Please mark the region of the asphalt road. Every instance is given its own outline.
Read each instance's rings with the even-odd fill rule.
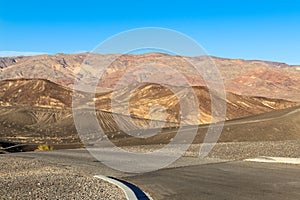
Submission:
[[[139,186],[143,190],[151,195],[155,199],[219,199],[237,199],[241,200],[266,199],[274,200],[293,199],[300,199],[300,167],[291,165],[239,162],[227,162],[223,163],[219,163],[200,165],[185,167],[166,169],[131,177],[126,177],[125,180]]]
[[[35,153],[36,152],[11,154],[13,156],[30,157],[45,160],[49,162],[76,168],[85,173],[93,175],[102,175],[111,176],[126,181],[135,185],[152,196],[155,199],[270,199],[274,200],[293,199],[300,199],[300,165],[273,164],[237,161],[228,161],[213,159],[200,160],[197,158],[185,157],[180,159],[167,168],[152,172],[140,174],[131,174],[121,172],[111,169],[95,159],[84,149],[78,149],[76,150],[65,150]],[[108,157],[112,155],[107,154]]]
[[[61,165],[78,169],[85,173],[93,175],[102,175],[116,177],[122,177],[133,176],[138,175],[133,173],[127,173],[112,169],[104,164],[100,161],[95,158],[85,149],[71,149],[67,150],[59,150],[51,151],[35,152],[13,153],[8,155],[13,156],[29,158],[34,158]],[[170,168],[174,168],[186,166],[197,165],[212,163],[224,162],[224,160],[218,159],[200,159],[193,157],[182,157],[175,162],[168,166]],[[107,160],[112,159],[113,156],[116,156],[114,152],[109,150],[100,152],[103,153],[102,159]],[[119,159],[120,165],[124,164],[124,165],[128,163],[128,160],[124,159]],[[169,155],[160,155],[160,159],[166,159]]]

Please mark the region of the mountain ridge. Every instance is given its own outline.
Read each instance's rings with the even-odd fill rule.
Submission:
[[[185,84],[175,76],[182,76],[186,78],[190,85],[195,86],[205,85],[205,83],[188,62],[201,63],[204,57],[192,57],[174,56],[166,54],[157,53],[139,54],[141,55],[127,54],[123,55],[117,54],[97,54],[81,53],[79,54],[65,54],[29,56],[5,57],[0,57],[0,80],[26,78],[38,78],[47,79],[58,84],[66,87],[73,88],[74,83],[82,77],[86,77],[87,84],[98,82],[99,76],[97,76],[96,69],[93,65],[100,64],[102,67],[111,64],[107,69],[103,71],[103,76],[98,85],[100,91],[108,91],[113,89],[123,75],[127,74],[127,79],[138,82],[145,81],[165,81],[166,84],[173,85],[181,85]],[[232,59],[222,58],[211,56],[209,62],[217,67],[223,80],[226,90],[238,94],[243,95],[260,96],[272,98],[281,98],[292,101],[300,101],[300,91],[299,87],[300,77],[300,66],[293,66],[278,62],[255,60]],[[287,82],[277,83],[275,94],[273,85],[267,84],[267,81],[262,78],[267,73],[274,77],[274,82],[282,76],[286,76],[289,81],[287,90]],[[153,65],[153,69],[146,70],[139,67],[149,63]],[[252,88],[256,84],[260,84],[260,88]],[[254,80],[250,79],[254,76],[258,78]],[[174,68],[174,72],[170,71],[170,68]],[[124,82],[125,85],[130,83]],[[89,66],[85,68],[81,66]]]

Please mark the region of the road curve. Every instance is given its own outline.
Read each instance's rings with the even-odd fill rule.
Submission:
[[[187,199],[191,200],[196,199],[240,199],[244,200],[261,199],[279,200],[286,199],[300,199],[300,165],[295,165],[233,161],[215,161],[211,160],[207,162],[196,158],[187,157],[183,158],[168,168],[152,172],[141,174],[130,174],[116,171],[109,168],[94,158],[84,149],[76,150],[64,150],[56,151],[35,153],[37,152],[11,154],[11,156],[29,157],[53,163],[61,164],[65,166],[70,166],[79,170],[83,173],[89,174],[93,176],[99,174],[113,177],[125,181],[138,187],[148,194],[154,199]]]

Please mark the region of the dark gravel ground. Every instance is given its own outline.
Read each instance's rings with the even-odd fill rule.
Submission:
[[[124,193],[116,186],[109,183],[85,174],[82,174],[68,167],[34,159],[13,157],[2,155],[0,161],[1,168],[0,171],[0,199],[75,199],[117,199],[115,200],[126,199]]]

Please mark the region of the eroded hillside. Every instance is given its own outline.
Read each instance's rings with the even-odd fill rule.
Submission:
[[[72,108],[72,102],[72,98],[83,99],[82,103],[73,106],[74,110],[86,107],[89,108],[95,104],[96,109],[103,111],[117,113],[129,116],[134,116],[139,118],[150,119],[158,121],[166,121],[178,124],[182,122],[185,124],[198,124],[209,123],[222,120],[217,118],[212,120],[211,115],[211,95],[217,96],[216,92],[210,91],[205,87],[201,86],[193,87],[193,91],[197,98],[197,102],[190,99],[188,88],[173,88],[173,91],[168,87],[155,84],[144,84],[133,91],[129,88],[124,88],[117,91],[94,95],[80,92],[73,93],[71,89],[59,85],[50,81],[41,79],[20,79],[18,80],[8,80],[0,81],[0,102],[2,106],[22,106],[54,108]],[[241,96],[227,91],[225,99],[219,98],[217,102],[226,104],[226,120],[243,117],[270,111],[287,108],[299,105],[299,103],[278,99],[273,99],[262,97]],[[195,110],[186,110],[191,113],[191,117],[182,119],[180,103],[179,99],[186,102],[191,105],[194,101],[195,106],[199,106],[200,114]]]

